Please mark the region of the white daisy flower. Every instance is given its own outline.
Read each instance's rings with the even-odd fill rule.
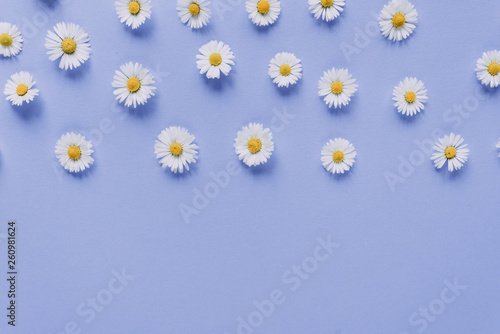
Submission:
[[[124,100],[126,108],[131,106],[132,104],[135,109],[138,105],[142,105],[146,104],[149,98],[155,95],[156,87],[151,85],[155,83],[153,75],[145,68],[141,64],[129,62],[121,66],[120,71],[116,70],[112,86],[116,88],[113,93],[121,104]]]
[[[22,71],[12,75],[5,86],[4,93],[7,97],[6,100],[11,101],[12,105],[21,106],[24,102],[28,103],[34,99],[38,94],[39,90],[32,88],[36,82],[33,79],[30,73]]]
[[[498,148],[500,148],[500,138],[499,141],[497,145],[495,146]],[[500,153],[499,156],[500,158]]]
[[[431,158],[434,162],[434,164],[438,169],[442,168],[446,161],[448,162],[448,169],[450,172],[461,169],[461,168],[468,159],[469,151],[466,144],[462,145],[464,139],[460,135],[456,135],[452,132],[450,135],[446,135],[442,138],[439,138],[439,143],[436,142],[433,148],[436,152],[432,154]]]
[[[342,11],[345,4],[345,0],[308,0],[309,8],[310,12],[314,15],[315,19],[320,19],[327,21],[332,21],[339,16]]]
[[[484,52],[482,58],[478,59],[476,69],[476,73],[478,80],[480,80],[482,84],[488,86],[488,85],[492,88],[499,86],[500,82],[500,51],[495,50],[495,51]]]
[[[407,0],[393,0],[383,7],[379,17],[379,26],[384,37],[388,37],[389,40],[396,41],[400,41],[407,38],[408,36],[412,34],[416,26],[415,25],[418,21],[418,14],[413,4],[412,4]]]
[[[407,77],[394,88],[393,95],[394,95],[393,100],[395,101],[394,106],[397,107],[398,111],[404,115],[413,116],[420,112],[424,107],[423,103],[425,103],[428,98],[427,95],[427,91],[424,86],[423,82],[415,78],[409,78]]]
[[[152,8],[150,0],[117,0],[115,4],[116,11],[121,23],[124,23],[128,26],[132,26],[132,29],[136,29],[141,25],[148,19],[150,18],[152,13],[151,8]]]
[[[279,86],[277,87],[289,87],[289,85],[294,85],[301,78],[302,74],[302,69],[301,60],[295,57],[295,55],[291,53],[279,53],[270,61],[268,73],[270,77],[274,79],[273,82]]]
[[[281,6],[280,1],[276,0],[250,0],[246,2],[246,10],[249,14],[248,18],[249,17],[255,25],[260,26],[265,26],[273,24],[277,19],[279,15],[281,10]]]
[[[66,70],[76,68],[89,59],[91,50],[90,39],[88,34],[84,30],[74,23],[66,23],[58,23],[54,28],[55,33],[51,31],[48,31],[45,46],[49,51],[47,53],[51,61],[54,61],[61,57],[59,68]]]
[[[0,54],[5,57],[9,57],[17,55],[22,49],[23,39],[21,33],[17,27],[17,26],[4,22],[0,22]]]
[[[211,10],[208,8],[209,2],[205,0],[177,0],[177,8],[178,14],[181,19],[182,23],[186,23],[190,28],[197,29],[201,28],[207,25],[211,17]]]
[[[94,152],[92,149],[92,143],[83,136],[79,134],[74,134],[73,132],[63,135],[56,144],[55,153],[61,165],[68,171],[73,173],[82,171],[89,167],[95,160],[90,156]]]
[[[249,166],[257,166],[266,163],[274,150],[274,144],[272,140],[272,134],[269,128],[264,129],[262,124],[255,123],[250,123],[248,126],[244,126],[237,134],[234,145],[236,153],[239,155],[239,159]]]
[[[321,152],[321,158],[322,164],[325,169],[333,174],[337,174],[341,173],[344,174],[344,172],[349,171],[355,162],[355,158],[357,154],[353,145],[348,141],[344,139],[340,138],[336,138],[335,140],[331,140],[325,144]]]
[[[348,105],[353,95],[357,90],[358,85],[354,83],[355,81],[349,73],[347,69],[337,69],[333,68],[325,72],[318,84],[319,96],[325,96],[324,99],[325,103],[330,107],[339,108]]]
[[[161,131],[155,143],[155,151],[156,157],[163,168],[170,168],[173,173],[183,173],[184,169],[189,170],[189,164],[196,163],[198,146],[192,143],[196,138],[188,132],[185,128],[177,127],[172,126]]]
[[[196,56],[198,69],[200,69],[200,74],[208,73],[206,75],[208,79],[220,78],[220,72],[227,76],[231,70],[231,65],[235,65],[233,60],[235,57],[229,46],[220,41],[213,40],[203,46],[198,50],[201,54]]]

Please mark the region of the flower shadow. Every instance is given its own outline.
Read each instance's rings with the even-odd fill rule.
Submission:
[[[356,161],[349,171],[345,171],[344,173],[336,174],[332,173],[328,171],[323,167],[321,165],[321,167],[325,173],[326,172],[331,175],[328,176],[336,182],[345,182],[352,178],[352,174],[355,173],[356,168],[355,168],[357,161]]]
[[[136,118],[141,119],[145,119],[152,116],[156,112],[157,108],[157,105],[158,95],[156,92],[154,97],[153,95],[145,104],[141,105],[138,105],[135,109],[133,106],[127,107],[123,104],[120,104],[120,106],[123,110],[123,111]]]
[[[25,103],[21,106],[17,106],[11,105],[11,108],[14,112],[17,115],[21,118],[26,121],[30,121],[36,119],[40,117],[43,111],[43,102],[38,95],[29,103]]]
[[[445,163],[442,168],[439,169],[435,168],[437,173],[441,174],[444,179],[453,181],[454,180],[462,179],[465,177],[462,175],[467,174],[467,173],[469,169],[468,166],[470,162],[469,159],[462,167],[462,168],[458,170],[454,170],[453,172],[449,172],[448,169],[448,162]]]
[[[274,27],[279,25],[280,23],[279,17],[273,24],[270,24],[266,26],[255,26],[252,21],[250,19],[249,22],[253,25],[254,25],[256,30],[258,33],[259,34],[268,34],[271,29],[274,29]]]
[[[417,32],[418,29],[415,29],[412,34],[410,34],[407,38],[400,41],[393,41],[386,37],[381,34],[380,33],[380,38],[382,38],[384,39],[387,46],[397,48],[407,48],[409,43],[412,38],[414,38],[415,34],[419,34]]]
[[[397,117],[405,124],[413,124],[417,122],[422,117],[421,114],[425,113],[425,109],[423,109],[419,112],[416,114],[412,116],[406,115],[401,112],[398,112],[397,108],[394,108],[394,112],[397,113]]]
[[[89,178],[94,172],[94,171],[96,168],[96,162],[95,160],[91,166],[80,172],[74,173],[73,173],[65,169],[64,168],[65,172],[75,179],[79,179],[81,180]]]
[[[287,96],[296,95],[298,94],[299,86],[302,85],[302,81],[300,78],[299,81],[295,84],[291,85],[288,87],[278,87],[276,84],[272,83],[275,85],[277,90],[281,96]]]
[[[71,80],[78,81],[82,80],[90,71],[91,62],[91,58],[89,58],[89,59],[79,66],[79,67],[71,69],[66,70],[62,69],[59,68],[59,64],[60,58],[56,61],[54,61],[56,67],[57,66],[57,71],[63,71],[66,77],[70,78]]]
[[[330,21],[326,21],[320,18],[316,19],[311,13],[312,20],[313,19],[316,21],[315,24],[320,27],[323,27],[329,30],[333,29],[338,25],[340,25],[341,24],[337,22],[343,20],[345,15],[340,15],[336,18],[335,19]]]
[[[255,166],[250,167],[245,164],[241,160],[240,162],[243,166],[244,170],[249,174],[253,175],[254,176],[272,175],[275,169],[276,169],[277,161],[276,153],[274,151],[273,154],[266,163]]]
[[[499,89],[497,88],[499,87],[492,87],[484,85],[481,84],[481,88],[480,89],[482,94],[487,96],[485,97],[488,98],[497,93]],[[474,74],[474,77],[477,81],[477,78]],[[481,82],[479,81],[478,81],[479,83]]]
[[[233,68],[227,76],[221,73],[221,75],[220,79],[210,79],[206,77],[206,74],[203,74],[205,84],[215,91],[221,91],[225,89],[225,87],[232,87],[233,85],[233,81],[232,76],[235,75],[235,71]]]
[[[142,25],[135,29],[133,29],[125,24],[123,23],[124,30],[126,30],[128,34],[129,32],[133,37],[140,38],[148,38],[152,36],[155,30],[155,25],[154,20],[150,19],[147,19]]]
[[[6,57],[2,55],[0,55],[0,59],[1,61],[10,62],[14,62],[18,63],[19,61],[19,57],[23,52],[23,50],[21,50],[17,55],[9,57]]]
[[[44,4],[45,5],[50,9],[54,9],[59,5],[61,1],[59,0],[39,0],[39,2]]]
[[[341,108],[334,108],[332,104],[331,109],[326,103],[325,106],[331,115],[335,117],[351,117],[352,111],[356,106],[358,99],[357,100],[357,95],[351,96],[351,100],[348,105],[340,107]],[[325,98],[323,97],[319,97],[323,100]]]
[[[201,28],[197,29],[190,29],[187,25],[183,24],[184,25],[189,29],[193,31],[193,33],[203,35],[205,35],[212,32],[213,29],[211,24],[209,24]]]
[[[162,169],[162,171],[168,179],[171,179],[176,181],[177,182],[183,182],[193,177],[194,177],[194,175],[198,174],[198,166],[199,161],[197,159],[196,163],[190,164],[189,166],[189,170],[184,169],[183,173],[179,173],[179,172],[175,173],[170,170],[170,168],[163,168],[158,163],[158,167]]]

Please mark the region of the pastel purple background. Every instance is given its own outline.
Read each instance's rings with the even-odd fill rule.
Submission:
[[[499,49],[500,1],[475,2],[415,0],[420,22],[414,34],[406,41],[395,45],[376,32],[376,17],[386,0],[347,1],[344,13],[332,25],[317,21],[309,14],[306,0],[284,0],[278,23],[267,29],[256,28],[247,18],[243,0],[213,0],[213,20],[204,31],[192,31],[178,20],[174,1],[153,1],[153,18],[135,32],[119,23],[112,1],[61,1],[21,0],[3,4],[0,19],[19,25],[26,39],[22,53],[13,59],[0,59],[0,77],[2,84],[15,72],[26,69],[34,76],[41,95],[28,107],[14,108],[5,100],[0,105],[0,253],[2,278],[6,270],[6,220],[18,221],[18,327],[13,329],[6,325],[6,281],[0,284],[1,333],[122,333],[237,334],[238,318],[259,320],[254,301],[261,302],[280,290],[284,299],[260,324],[239,333],[288,334],[386,334],[416,333],[497,334],[500,328],[499,273],[500,160],[495,146],[500,136],[500,91],[482,88],[474,74],[475,63],[484,51]],[[44,46],[45,32],[60,21],[79,23],[91,35],[92,58],[78,70],[65,72],[48,59]],[[161,169],[153,153],[154,139],[163,128],[173,125],[185,126],[196,136],[200,159],[191,172],[180,176]],[[131,111],[115,103],[111,84],[115,69],[129,61],[138,61],[153,71],[157,78],[158,93],[145,107]],[[239,163],[232,144],[237,131],[250,122],[261,122],[273,131],[276,150],[266,166],[250,169]],[[460,172],[438,171],[416,142],[433,142],[433,132],[462,134],[471,149],[470,160]],[[53,145],[67,131],[86,133],[96,145],[92,169],[80,176],[67,174],[57,163]],[[347,108],[330,111],[317,95],[317,83],[324,71],[333,67],[347,67],[357,80],[360,89]],[[209,82],[196,70],[195,57],[200,46],[215,38],[232,46],[237,62],[228,78]],[[404,76],[417,76],[429,89],[429,101],[424,112],[412,118],[401,117],[392,105],[392,89]],[[359,155],[352,171],[343,177],[329,175],[320,164],[321,146],[334,137],[344,137],[354,144]],[[303,80],[289,91],[278,89],[267,75],[267,65],[276,52],[294,52],[303,62]],[[312,265],[319,238],[329,238],[341,245],[304,278],[293,292],[298,275],[290,272],[294,265]],[[192,204],[196,191],[214,194],[186,224],[179,207]],[[109,302],[91,319],[76,312],[79,306],[94,297]],[[120,293],[108,294],[115,270],[135,276]],[[211,176],[227,169],[239,167],[222,188],[214,188]],[[441,293],[453,280],[466,287],[456,295],[445,289],[445,304]],[[433,306],[432,322],[419,315],[419,308]],[[385,179],[389,172],[405,181],[391,187]],[[343,48],[355,53],[346,56]]]

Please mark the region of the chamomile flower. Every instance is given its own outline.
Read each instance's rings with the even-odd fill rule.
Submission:
[[[481,84],[494,88],[500,85],[500,51],[495,50],[495,51],[484,52],[482,58],[479,58],[477,62],[476,71],[477,78],[481,81]]]
[[[333,20],[338,17],[343,10],[343,8],[345,5],[345,0],[308,0],[309,8],[310,12],[314,15],[315,19],[321,19],[328,22]]]
[[[398,111],[404,115],[413,116],[420,112],[424,107],[423,103],[425,103],[428,98],[427,95],[427,91],[424,86],[423,82],[415,78],[409,78],[407,77],[394,88],[393,95],[394,95],[393,100],[395,101],[394,106],[397,107]]]
[[[92,143],[83,136],[72,132],[64,135],[60,138],[56,144],[55,151],[56,156],[62,166],[68,171],[73,173],[82,171],[89,167],[95,160],[90,156],[94,152],[92,149]]]
[[[407,0],[391,0],[388,4],[383,7],[379,17],[379,26],[384,37],[388,37],[389,40],[396,41],[400,41],[407,38],[408,36],[412,34],[416,26],[415,25],[418,21],[418,14],[413,4],[412,4]]]
[[[54,61],[61,57],[59,68],[66,70],[76,68],[89,59],[91,50],[89,35],[81,28],[77,25],[73,23],[66,23],[59,23],[53,28],[54,32],[48,30],[45,46],[48,50],[49,60]]]
[[[17,55],[22,49],[23,39],[21,33],[17,27],[17,26],[4,22],[0,22],[0,54],[5,57],[9,57]]]
[[[244,126],[237,134],[234,145],[236,153],[239,155],[239,159],[249,166],[257,166],[261,164],[265,164],[274,150],[274,144],[272,140],[272,134],[268,128],[264,129],[262,124],[256,123],[251,123],[247,126]]]
[[[271,78],[275,80],[272,81],[279,86],[277,87],[287,87],[296,83],[301,78],[302,74],[302,69],[301,60],[295,57],[295,55],[291,53],[279,53],[270,61],[268,73]]]
[[[336,138],[335,140],[331,140],[325,144],[321,152],[321,158],[322,164],[325,169],[333,174],[344,174],[344,172],[349,171],[355,162],[355,158],[357,154],[353,145],[348,141],[344,139],[340,138]]]
[[[211,17],[211,10],[208,8],[209,2],[205,0],[177,0],[177,8],[178,14],[181,19],[182,23],[186,23],[190,28],[197,29],[201,28],[207,25]]]
[[[333,68],[325,72],[318,84],[318,88],[319,90],[318,95],[324,98],[325,103],[330,107],[339,108],[348,105],[353,95],[357,90],[358,85],[354,83],[355,81],[349,73],[347,69],[337,69]]]
[[[192,143],[196,138],[188,132],[185,128],[177,127],[172,126],[161,131],[155,143],[155,151],[156,157],[163,168],[170,168],[173,173],[183,173],[184,169],[189,170],[189,164],[196,163],[198,146]]]
[[[148,19],[150,18],[152,13],[151,8],[152,8],[150,0],[117,0],[115,4],[116,11],[121,23],[125,23],[125,24],[133,29],[137,29],[141,25]]]
[[[12,75],[5,86],[4,93],[7,97],[6,100],[11,101],[12,105],[21,106],[24,102],[28,103],[34,99],[38,94],[39,90],[32,88],[36,82],[33,79],[31,75],[27,72],[22,71]]]
[[[198,69],[200,69],[200,74],[208,73],[206,75],[208,79],[220,78],[220,72],[227,76],[231,70],[231,65],[235,65],[233,60],[235,57],[229,46],[219,41],[213,40],[203,46],[198,50],[201,54],[196,56]]]
[[[445,163],[448,162],[448,169],[450,172],[461,169],[461,168],[468,159],[469,151],[466,144],[462,144],[464,140],[460,135],[456,135],[452,132],[450,135],[446,135],[442,138],[439,138],[439,144],[437,141],[433,149],[437,152],[432,154],[431,158],[434,162],[435,167],[439,169],[442,168]]]
[[[139,105],[146,104],[149,98],[155,95],[156,87],[151,85],[155,83],[153,75],[145,68],[141,64],[129,62],[120,67],[120,71],[116,70],[112,86],[116,88],[113,93],[120,104],[125,101],[124,105],[127,107],[133,106],[135,108]]]
[[[249,14],[248,18],[249,17],[255,25],[260,26],[267,26],[273,24],[277,19],[279,15],[281,10],[281,6],[280,1],[276,0],[248,0],[246,3],[246,10]]]

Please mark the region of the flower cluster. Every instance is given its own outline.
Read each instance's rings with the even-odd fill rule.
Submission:
[[[47,33],[45,44],[49,61],[59,61],[59,68],[66,71],[77,69],[90,59],[91,51],[90,36],[79,24],[62,22],[57,24]],[[126,107],[136,108],[147,103],[156,93],[155,78],[148,68],[137,62],[126,62],[117,70],[111,83],[116,100]],[[168,168],[175,173],[182,173],[198,160],[198,146],[194,143],[195,137],[182,127],[171,126],[161,131],[154,145],[154,154],[163,168]],[[272,132],[261,123],[250,123],[237,132],[234,142],[235,153],[243,163],[251,167],[266,164],[275,150]],[[391,0],[382,8],[378,20],[381,34],[391,42],[400,42],[412,36],[418,22],[418,12],[409,0]],[[329,108],[342,108],[348,106],[358,90],[358,84],[348,69],[334,67],[325,71],[317,84],[318,94]],[[195,56],[197,70],[208,79],[219,79],[230,74],[236,58],[230,46],[221,41],[212,40],[199,48],[199,54]],[[94,160],[92,156],[92,143],[80,134],[67,133],[57,141],[55,152],[60,164],[69,172],[80,172],[90,167]],[[419,114],[424,110],[428,92],[423,82],[415,77],[406,77],[393,88],[394,108],[405,117],[411,117]],[[436,168],[441,168],[446,164],[450,172],[461,169],[468,159],[469,151],[461,136],[452,133],[439,139],[434,148],[435,152],[431,157]],[[278,52],[269,62],[267,73],[280,90],[298,84],[303,75],[302,61],[291,52]],[[353,167],[357,154],[353,145],[346,139],[336,138],[328,141],[321,150],[321,163],[327,171],[336,174],[343,174]],[[32,101],[40,94],[32,75],[24,70],[11,75],[4,88],[5,99],[18,108]],[[208,25],[212,16],[210,0],[177,0],[176,9],[181,22],[192,29],[201,29]],[[116,0],[115,7],[119,21],[132,29],[138,29],[152,16],[152,0]],[[244,5],[250,21],[258,27],[272,26],[280,17],[282,5],[280,0],[247,0]],[[500,50],[486,52],[479,58],[475,69],[477,78],[481,84],[493,88],[500,86]],[[15,57],[23,50],[23,38],[20,30],[12,23],[0,22],[0,54],[4,57]],[[330,22],[338,18],[344,10],[346,0],[308,0],[309,10],[315,19]]]

